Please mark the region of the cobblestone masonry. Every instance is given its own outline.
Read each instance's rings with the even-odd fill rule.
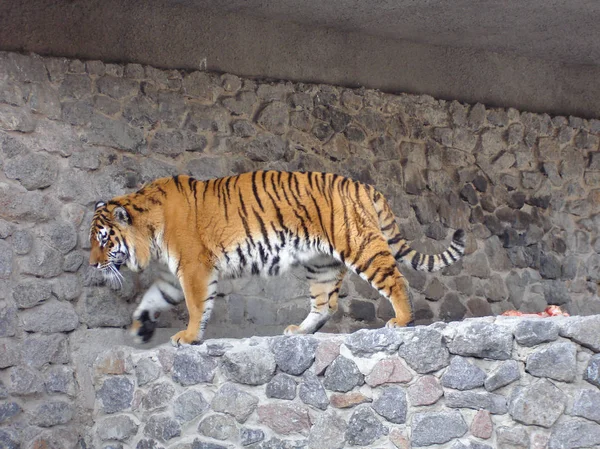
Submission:
[[[231,74],[184,73],[131,64],[123,65],[0,52],[0,447],[45,447],[35,439],[44,437],[47,447],[96,447],[79,439],[86,425],[92,422],[97,380],[84,374],[99,351],[123,340],[120,329],[128,325],[135,301],[153,278],[152,270],[135,277],[129,273],[123,290],[111,292],[87,266],[88,228],[93,202],[132,190],[155,177],[187,172],[201,179],[262,168],[333,171],[376,185],[388,198],[408,239],[421,251],[436,252],[445,246],[453,229],[464,227],[468,234],[467,256],[462,262],[438,274],[427,275],[402,268],[410,284],[417,325],[497,314],[509,308],[538,312],[548,304],[559,304],[574,315],[599,314],[600,248],[600,122],[441,101],[426,96],[390,95],[370,90],[242,79]],[[103,406],[116,411],[97,433],[111,441],[120,439],[182,437],[195,409],[212,406],[217,415],[201,427],[213,435],[232,437],[246,420],[268,420],[270,415],[290,417],[270,426],[282,437],[310,425],[331,433],[331,440],[355,444],[386,436],[400,445],[407,434],[389,425],[403,419],[403,411],[390,408],[389,403],[404,403],[413,430],[451,421],[456,429],[471,426],[470,418],[449,410],[435,417],[410,408],[418,403],[439,409],[441,389],[461,387],[443,399],[461,409],[471,403],[494,414],[507,408],[499,397],[477,395],[484,368],[471,360],[452,361],[457,350],[472,358],[461,339],[444,342],[434,328],[419,328],[398,350],[409,369],[424,376],[411,384],[406,401],[402,388],[384,388],[389,381],[407,378],[406,366],[394,358],[365,377],[366,369],[344,353],[333,365],[352,373],[352,378],[335,379],[339,369],[325,369],[334,359],[318,360],[314,375],[274,371],[273,402],[263,403],[243,388],[237,396],[233,423],[227,413],[233,403],[226,387],[216,409],[209,394],[181,393],[185,381],[220,382],[221,364],[216,348],[210,354],[184,353],[202,372],[177,373],[177,384],[164,379],[170,351],[158,350],[160,366],[151,360],[142,362],[147,369],[132,375],[127,357],[106,360]],[[250,279],[224,283],[208,331],[208,337],[236,337],[279,334],[288,323],[301,321],[308,309],[306,284],[300,271],[269,281]],[[530,374],[551,379],[516,391],[507,406],[518,422],[540,426],[553,420],[553,414],[524,418],[524,401],[549,393],[554,403],[581,373],[566,368],[581,357],[582,349],[568,345],[545,348],[559,333],[580,344],[595,334],[575,319],[570,326],[514,330],[520,348],[544,348],[530,362]],[[391,315],[391,307],[358,278],[349,276],[342,290],[341,310],[323,331],[342,332],[381,327]],[[485,358],[511,359],[512,333],[491,334],[483,323],[472,330],[480,335]],[[502,390],[521,368],[506,361],[484,379],[484,387]],[[563,423],[564,414],[557,423],[575,438],[594,426],[589,419]],[[525,434],[495,426],[497,438],[518,447]],[[185,309],[161,316],[161,326],[181,327],[185,320]],[[265,427],[245,429],[239,438],[248,443],[271,435]],[[150,420],[131,415],[114,420],[131,398]],[[598,360],[593,358],[586,372],[587,384],[598,386]],[[489,433],[490,417],[483,413],[476,419],[478,435]],[[278,397],[294,395],[307,402],[283,409]],[[356,415],[331,414],[332,404],[356,408]],[[370,397],[349,382],[362,382],[382,392]],[[348,423],[372,423],[368,435],[357,434]],[[177,396],[180,409],[167,413],[164,400]],[[448,365],[451,369],[438,386],[432,378]],[[152,399],[141,400],[138,385],[153,391]],[[315,353],[335,353],[334,339]],[[549,412],[571,413],[570,398],[563,411],[549,406]],[[420,442],[434,441],[436,435],[420,435]],[[595,417],[582,402],[576,409]],[[162,447],[147,440],[138,447]],[[199,442],[191,447],[211,447]]]

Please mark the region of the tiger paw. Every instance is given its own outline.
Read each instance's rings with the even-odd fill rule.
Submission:
[[[304,333],[299,326],[295,325],[289,325],[284,331],[284,335],[289,335],[302,334]]]
[[[179,332],[172,336],[170,340],[172,345],[176,347],[188,345],[196,345],[200,343],[201,339],[196,335],[192,335],[186,330]]]
[[[391,328],[397,328],[406,327],[409,321],[402,319],[396,317],[391,319],[386,323],[386,327]]]
[[[157,324],[156,319],[152,320],[148,311],[142,311],[144,312],[134,314],[134,318],[132,324],[130,328],[130,334],[133,336],[136,343],[147,343],[151,339],[154,334]]]

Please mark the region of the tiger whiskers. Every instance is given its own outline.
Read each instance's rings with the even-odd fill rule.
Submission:
[[[109,262],[104,264],[100,266],[101,271],[106,282],[110,288],[115,289],[121,289],[123,285],[123,275],[119,271],[115,265],[115,264]]]

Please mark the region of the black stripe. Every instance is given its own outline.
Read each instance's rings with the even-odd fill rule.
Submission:
[[[451,265],[450,264],[447,259],[444,253],[441,253],[440,256],[445,266]]]
[[[408,245],[403,245],[396,255],[395,257],[396,259],[405,257],[408,254],[412,251],[412,247],[411,249]]]
[[[172,177],[172,178],[176,186],[177,190],[181,192],[182,186],[182,185],[179,179],[179,175],[176,175]]]
[[[387,241],[388,245],[393,245],[403,240],[403,238],[401,234],[397,234],[396,236],[392,238]]]
[[[264,221],[259,214],[254,208],[253,212],[259,224],[261,233],[263,237],[265,244],[270,252],[272,249],[269,240],[267,232]]]
[[[433,271],[434,267],[434,257],[430,255],[429,257],[428,264],[428,271]]]
[[[132,208],[136,211],[141,213],[146,212],[147,212],[147,209],[140,207],[134,204],[132,204]]]
[[[376,258],[381,257],[379,256],[389,255],[389,251],[385,250],[382,250],[373,255],[361,266],[361,270],[362,272],[366,271]]]
[[[173,298],[164,291],[159,287],[157,285],[158,289],[162,295],[163,299],[169,304],[173,306],[179,305],[178,304],[182,301],[178,301]]]
[[[420,253],[416,252],[413,256],[411,262],[412,265],[415,270],[419,268],[418,267],[420,262]]]
[[[256,200],[262,212],[264,212],[264,208],[258,194],[256,180],[257,172],[253,172],[252,175],[252,190],[254,194]]]
[[[231,201],[231,192],[230,185],[232,178],[233,177],[227,177],[227,179],[225,183],[225,189],[227,198],[230,203]]]
[[[238,245],[236,249],[236,251],[240,260],[240,265],[241,263],[242,267],[246,266],[246,259],[240,246]]]
[[[245,205],[244,199],[243,198],[242,193],[243,192],[239,191],[239,199],[241,208],[244,215],[245,216],[249,215],[247,213],[247,211]]]
[[[281,197],[279,195],[279,188],[276,186],[275,181],[275,176],[274,172],[270,172],[271,174],[271,179],[270,177],[271,182],[271,186],[276,196],[278,201],[281,201]]]
[[[253,247],[255,246],[254,243],[250,230],[248,223],[245,217],[238,211],[238,213],[242,221],[243,226],[248,240],[249,240]]]

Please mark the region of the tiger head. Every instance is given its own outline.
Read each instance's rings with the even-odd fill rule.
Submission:
[[[122,285],[122,276],[119,270],[124,263],[131,269],[136,269],[135,252],[131,244],[134,238],[130,238],[132,221],[130,216],[126,209],[117,203],[98,201],[96,205],[90,231],[90,241],[91,247],[89,263],[102,271],[103,276],[112,287],[118,287]]]

